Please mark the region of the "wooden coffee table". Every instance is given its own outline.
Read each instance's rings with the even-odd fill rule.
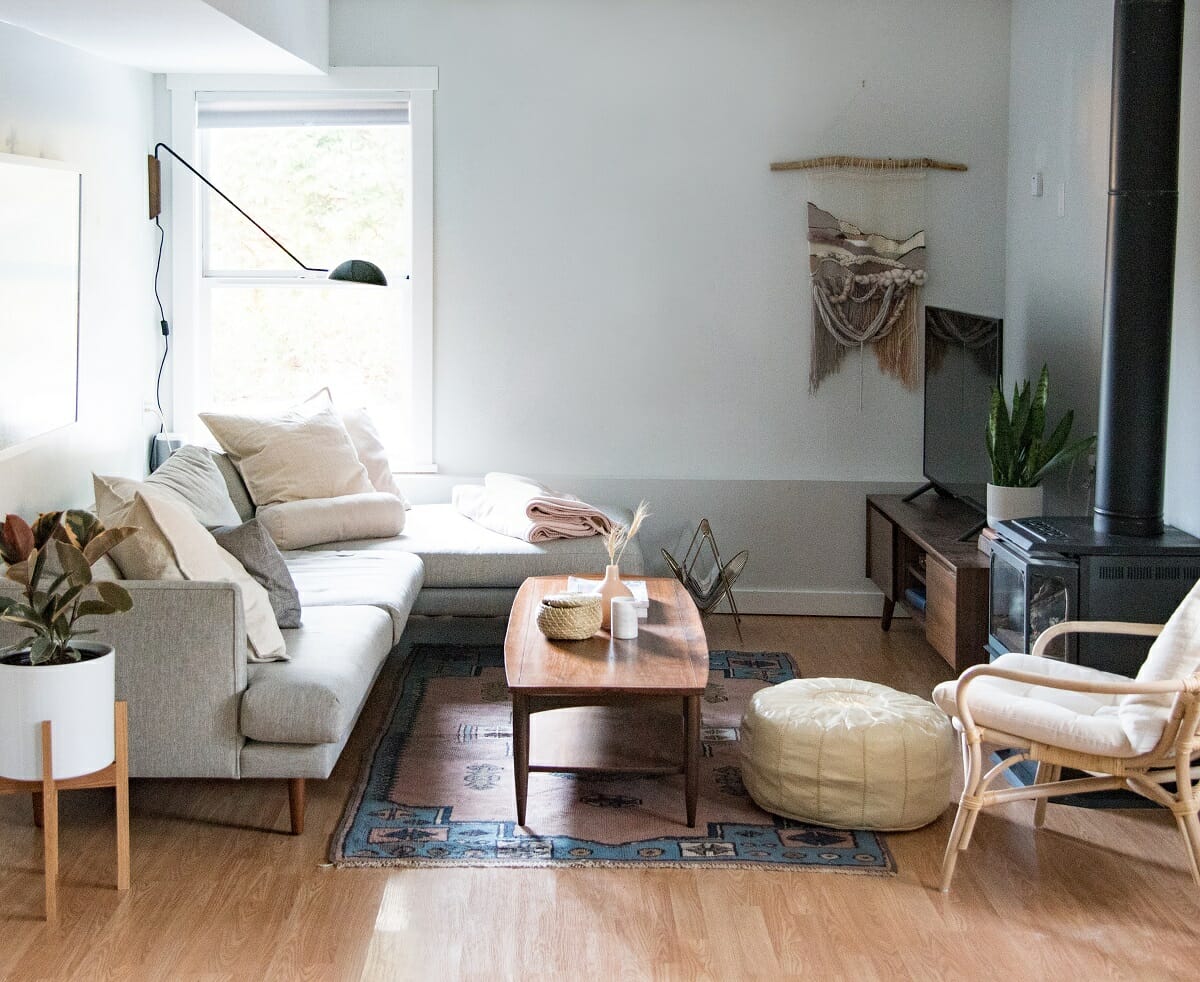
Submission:
[[[640,622],[636,640],[613,640],[606,630],[584,641],[552,641],[543,636],[535,623],[542,596],[567,589],[567,577],[526,578],[515,599],[505,639],[505,670],[513,705],[513,746],[518,824],[525,824],[529,772],[684,774],[687,825],[695,827],[701,703],[709,675],[709,652],[700,616],[691,598],[676,579],[646,578],[650,617]],[[665,720],[660,739],[640,738],[630,754],[630,711]],[[540,758],[530,765],[531,715],[539,713],[534,730]],[[680,751],[663,759],[673,741]]]

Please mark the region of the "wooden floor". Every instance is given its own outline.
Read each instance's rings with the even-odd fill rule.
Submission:
[[[307,832],[300,838],[286,836],[287,802],[283,782],[137,781],[132,792],[133,886],[125,896],[115,893],[112,793],[85,790],[62,796],[60,928],[50,929],[41,922],[40,842],[26,797],[0,798],[0,979],[461,979],[552,978],[1061,979],[1194,977],[1200,956],[1200,895],[1184,871],[1184,855],[1168,814],[1148,811],[1094,812],[1051,805],[1046,828],[1035,834],[1027,802],[984,813],[949,898],[935,888],[951,812],[925,830],[887,836],[900,870],[893,879],[825,873],[706,870],[339,870],[323,867],[331,833],[382,710],[385,678],[331,780],[311,784]],[[745,620],[745,649],[791,651],[806,676],[847,676],[875,680],[925,695],[949,672],[910,622],[898,621],[886,636],[874,620],[754,617]],[[712,647],[737,647],[731,622],[719,617],[708,621]]]

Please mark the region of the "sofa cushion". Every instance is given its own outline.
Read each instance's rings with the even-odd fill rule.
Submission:
[[[1136,677],[1139,682],[1179,680],[1200,672],[1200,581],[1193,587],[1169,619],[1162,632],[1152,645]],[[1142,754],[1153,750],[1167,723],[1175,697],[1172,693],[1160,695],[1130,695],[1122,698],[1119,711],[1121,722],[1133,746]]]
[[[602,573],[608,560],[602,536],[564,539],[534,544],[491,531],[465,517],[450,504],[413,505],[408,513],[403,534],[389,539],[356,540],[325,545],[323,549],[409,552],[418,555],[424,563],[424,586],[431,588],[516,588],[529,576]],[[627,550],[621,564],[622,574],[642,576],[644,565],[636,538]],[[603,511],[615,520],[626,524],[632,516],[627,510],[602,506]]]
[[[297,549],[350,539],[393,537],[404,529],[406,512],[402,499],[391,493],[375,492],[276,503],[258,508],[257,517],[281,549]]]
[[[401,552],[301,551],[287,554],[285,558],[305,609],[304,620],[307,625],[309,610],[315,607],[369,605],[386,611],[393,620],[393,642],[398,641],[423,582],[422,562],[417,556]]]
[[[284,632],[291,661],[249,665],[247,689],[242,697],[240,730],[247,739],[276,743],[336,743],[341,741],[353,724],[383,662],[392,647],[393,626],[388,613],[374,606],[317,607],[305,609],[303,627]]]
[[[1052,745],[1103,756],[1132,757],[1135,753],[1116,713],[1120,696],[1072,691],[985,676],[972,681],[966,692],[971,714],[979,725]],[[1127,678],[1088,667],[1021,653],[1002,654],[992,663],[993,667],[1042,676],[1051,679],[1129,682]],[[958,679],[940,683],[933,691],[933,701],[949,715],[955,716]]]

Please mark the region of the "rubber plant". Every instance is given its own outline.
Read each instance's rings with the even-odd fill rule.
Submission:
[[[1073,410],[1068,410],[1046,439],[1045,434],[1047,417],[1046,413],[1049,383],[1048,370],[1044,364],[1036,389],[1031,393],[1029,380],[1014,388],[1011,413],[1001,390],[997,386],[992,392],[986,439],[992,474],[991,484],[1006,487],[1035,487],[1050,473],[1073,462],[1095,445],[1096,439],[1094,435],[1068,443],[1074,418]]]
[[[116,582],[93,580],[92,566],[116,546],[138,530],[130,527],[106,529],[93,514],[82,510],[42,513],[32,525],[10,513],[0,527],[0,558],[8,565],[4,576],[22,586],[22,596],[0,596],[0,619],[25,629],[29,636],[1,651],[8,653],[27,651],[31,666],[65,664],[79,661],[83,654],[72,645],[76,638],[97,632],[78,627],[84,618],[128,611],[132,606],[131,596]],[[52,549],[58,564],[50,563]]]

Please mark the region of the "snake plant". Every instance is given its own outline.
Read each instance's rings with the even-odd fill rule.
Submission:
[[[1069,410],[1054,428],[1049,437],[1045,437],[1048,388],[1048,370],[1044,364],[1036,389],[1031,395],[1028,379],[1020,387],[1014,386],[1011,414],[1002,392],[998,387],[993,389],[986,435],[987,449],[991,464],[992,484],[1007,487],[1035,487],[1051,472],[1067,465],[1089,451],[1096,444],[1094,435],[1068,443],[1074,417],[1073,411]]]

